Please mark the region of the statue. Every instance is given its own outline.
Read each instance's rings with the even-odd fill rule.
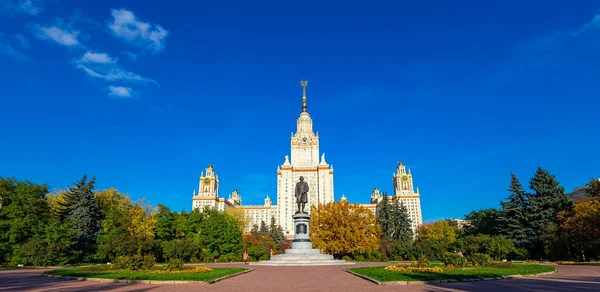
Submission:
[[[306,213],[304,210],[305,205],[307,202],[307,194],[309,190],[309,188],[308,183],[304,182],[304,179],[301,175],[299,179],[300,181],[296,184],[295,191],[296,202],[298,205],[298,211],[295,213]]]

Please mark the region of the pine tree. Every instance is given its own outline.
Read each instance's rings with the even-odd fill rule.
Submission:
[[[511,239],[517,248],[528,248],[530,244],[529,236],[534,234],[528,223],[528,209],[527,194],[519,180],[512,172],[509,190],[510,194],[506,201],[501,203],[502,207],[501,213],[499,219],[500,223],[499,228],[499,232]]]
[[[535,192],[528,195],[528,200],[530,208],[530,213],[529,222],[534,234],[532,238],[533,244],[529,251],[537,257],[543,256],[546,249],[544,243],[542,236],[542,231],[550,224],[559,224],[557,214],[561,211],[571,212],[573,206],[573,202],[571,198],[565,194],[564,188],[560,186],[554,175],[539,167],[530,181],[530,188]]]
[[[256,224],[255,223],[252,227],[251,231],[249,232],[252,234],[259,234],[259,226]]]
[[[274,242],[277,247],[280,244],[285,241],[285,236],[281,227],[281,226],[275,224],[275,219],[273,216],[271,219],[269,230],[269,236]]]
[[[83,260],[88,258],[95,252],[98,236],[101,230],[101,224],[102,216],[101,209],[98,203],[95,199],[93,191],[96,178],[92,178],[88,183],[85,173],[81,180],[75,183],[75,186],[69,189],[65,195],[65,201],[61,204],[61,208],[59,211],[60,217],[63,222],[66,220],[72,224],[75,234],[75,243],[74,253],[79,254],[79,260]]]
[[[410,217],[409,216],[407,207],[403,204],[399,203],[398,199],[394,201],[392,211],[393,216],[392,217],[394,221],[393,224],[394,231],[393,229],[392,239],[402,244],[409,244],[412,242],[413,236]]]
[[[382,236],[390,241],[392,236],[391,234],[393,229],[393,224],[392,211],[389,202],[388,194],[384,192],[383,194],[383,198],[376,211],[376,218],[380,225],[381,231]]]
[[[265,222],[263,221],[261,221],[260,226],[259,232],[261,236],[263,236],[267,235],[269,230],[268,229],[268,228]]]

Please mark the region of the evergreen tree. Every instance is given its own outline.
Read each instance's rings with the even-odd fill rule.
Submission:
[[[269,237],[272,239],[276,246],[280,244],[285,241],[285,236],[281,227],[281,226],[275,224],[275,219],[273,216],[271,219],[269,230]]]
[[[382,236],[387,239],[391,240],[392,236],[391,234],[393,230],[393,224],[392,211],[389,202],[388,194],[385,191],[383,194],[383,198],[376,211],[376,218],[380,225],[381,231]]]
[[[74,253],[79,255],[79,260],[87,260],[95,252],[96,248],[98,235],[100,234],[102,216],[101,209],[98,203],[95,199],[93,191],[96,178],[92,178],[88,183],[85,173],[81,180],[75,183],[75,186],[70,188],[65,195],[65,202],[61,204],[62,208],[59,212],[61,219],[70,223],[75,231],[75,238]]]
[[[517,248],[528,248],[530,244],[530,237],[534,234],[533,230],[529,227],[528,220],[528,209],[527,194],[519,180],[512,172],[509,190],[510,194],[506,201],[501,203],[502,207],[498,220],[500,221],[499,228],[499,233],[506,236],[513,241]]]
[[[249,232],[252,234],[259,234],[259,226],[256,224],[255,223],[252,227],[251,231]]]
[[[499,223],[500,223],[499,219],[501,212],[494,208],[489,208],[487,209],[473,211],[465,216],[465,220],[469,221],[471,223],[469,225],[465,226],[464,231],[465,235],[476,235],[480,234],[493,235],[497,234],[498,229],[500,229]]]
[[[261,221],[260,226],[259,233],[262,237],[263,236],[267,235],[269,231],[268,227],[264,221]]]
[[[411,226],[411,221],[408,212],[408,210],[404,204],[399,203],[398,199],[393,202],[392,208],[392,212],[393,224],[392,222],[393,229],[390,235],[393,240],[399,242],[403,244],[410,244],[413,238],[413,234]]]
[[[530,181],[530,188],[535,192],[528,195],[528,199],[530,210],[529,223],[534,233],[532,239],[532,245],[530,251],[536,258],[543,257],[546,249],[544,245],[544,241],[542,237],[542,232],[548,224],[559,224],[557,214],[561,211],[571,212],[573,206],[573,202],[571,198],[565,194],[564,188],[560,186],[554,175],[539,167]]]

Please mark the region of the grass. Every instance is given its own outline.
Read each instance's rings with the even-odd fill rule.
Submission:
[[[373,267],[352,268],[348,270],[377,280],[381,282],[396,281],[418,281],[441,280],[453,279],[486,278],[513,275],[529,275],[555,271],[555,267],[546,266],[517,264],[510,268],[476,268],[454,269],[446,270],[441,273],[401,273],[384,271],[385,266]]]
[[[195,272],[171,274],[154,274],[150,271],[115,270],[106,268],[66,268],[64,269],[58,269],[46,272],[48,274],[64,276],[68,276],[92,278],[117,279],[122,280],[154,280],[177,281],[202,281],[206,282],[226,276],[249,270],[244,268],[215,268],[210,272],[201,273]]]

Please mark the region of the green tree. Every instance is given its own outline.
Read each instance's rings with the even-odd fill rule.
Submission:
[[[261,221],[260,226],[259,233],[262,237],[263,236],[267,235],[269,230],[268,227],[264,221]]]
[[[253,224],[253,225],[250,232],[252,234],[260,234],[259,230],[259,226],[257,224]]]
[[[449,252],[451,244],[455,242],[457,237],[457,229],[451,226],[448,221],[444,220],[435,222],[422,224],[417,231],[417,236],[416,245],[428,259],[440,260],[445,252]]]
[[[35,237],[43,234],[45,226],[49,217],[49,206],[45,197],[48,192],[48,186],[35,184],[27,181],[18,181],[13,178],[4,179],[0,177],[0,262],[5,262],[9,261],[14,257],[13,263],[17,264],[22,262],[14,262],[19,260],[18,252],[21,245],[29,241]]]
[[[592,178],[591,177],[589,185],[585,188],[587,195],[591,198],[593,198],[600,199],[600,179],[596,179]]]
[[[490,208],[474,211],[473,211],[465,216],[465,220],[470,221],[469,225],[465,226],[464,231],[465,235],[472,235],[483,234],[492,235],[496,234],[500,228],[499,223],[499,219],[501,212],[494,208]]]
[[[528,196],[518,178],[511,172],[511,180],[509,190],[510,194],[506,201],[501,203],[502,207],[498,220],[501,222],[499,226],[499,233],[505,235],[514,242],[517,248],[528,249],[531,243],[530,237],[534,235],[534,232],[529,225],[528,221],[529,215],[529,209],[527,199]]]
[[[200,237],[201,243],[204,247],[204,253],[209,260],[221,257],[222,256],[235,256],[240,251],[242,240],[242,231],[238,225],[238,221],[233,217],[224,212],[220,212],[216,210],[208,208],[205,208],[203,212],[205,216],[201,224]]]
[[[273,241],[275,244],[275,246],[278,246],[285,241],[285,236],[283,232],[283,230],[280,225],[276,225],[275,217],[271,217],[271,220],[269,228],[269,236]]]
[[[86,174],[80,180],[76,182],[74,187],[70,187],[65,196],[65,202],[61,204],[61,209],[59,212],[62,221],[69,221],[76,233],[74,250],[79,255],[78,260],[89,260],[92,255],[96,252],[98,236],[101,230],[102,216],[101,209],[96,200],[93,191],[96,178],[92,178],[88,183]]]
[[[528,199],[530,210],[529,223],[534,233],[532,237],[532,244],[530,247],[530,254],[536,258],[540,258],[546,256],[545,250],[547,250],[542,235],[548,224],[552,223],[560,225],[557,218],[557,214],[562,211],[571,211],[573,206],[573,202],[571,198],[565,194],[564,189],[559,183],[554,176],[542,168],[538,168],[535,174],[530,181],[530,187],[534,192],[528,195]],[[562,231],[558,230],[555,234]]]
[[[168,241],[174,239],[174,217],[169,207],[161,204],[158,204],[157,209],[156,216],[157,220],[155,232],[155,238],[158,240],[163,240]]]

